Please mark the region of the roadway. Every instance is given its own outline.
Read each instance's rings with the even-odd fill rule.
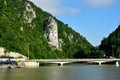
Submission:
[[[53,63],[60,64],[62,66],[67,63],[72,63],[79,62],[83,62],[94,63],[98,63],[100,65],[103,63],[111,62],[115,62],[115,65],[117,63],[119,67],[120,57],[119,59],[117,58],[108,59],[102,58],[104,59],[36,59],[24,60],[20,61],[22,60],[17,60],[20,62],[31,62],[44,63]]]

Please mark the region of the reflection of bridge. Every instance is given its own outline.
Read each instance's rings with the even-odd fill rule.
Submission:
[[[94,63],[98,63],[100,65],[103,63],[112,62],[116,62],[116,65],[119,66],[118,61],[119,63],[120,59],[114,58],[112,59],[36,59],[26,60],[23,62],[31,62],[44,63],[52,63],[61,64],[59,65],[63,66],[63,64],[70,63],[79,62],[83,62]],[[21,61],[20,60],[20,62],[21,62]]]

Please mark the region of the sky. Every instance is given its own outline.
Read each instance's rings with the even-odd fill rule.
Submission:
[[[102,39],[106,37],[116,29],[120,23],[120,0],[29,0],[31,1],[36,5],[41,8],[41,9],[50,13],[58,19],[67,24],[74,30],[79,33],[87,39],[93,46],[97,46],[100,45]]]

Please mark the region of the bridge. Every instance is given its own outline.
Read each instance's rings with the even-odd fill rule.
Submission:
[[[23,62],[30,62],[34,63],[32,62],[43,63],[54,63],[58,64],[62,66],[67,63],[72,63],[79,62],[83,62],[94,63],[98,63],[100,65],[103,63],[111,62],[116,62],[115,64],[117,65],[115,66],[119,66],[119,63],[118,62],[120,62],[120,59],[116,58],[111,58],[113,59],[38,59],[24,60]],[[19,60],[19,62],[22,62],[22,61]]]

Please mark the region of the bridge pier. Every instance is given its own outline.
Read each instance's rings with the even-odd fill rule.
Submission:
[[[63,63],[60,63],[61,66],[63,66]]]
[[[62,66],[66,63],[70,63],[68,62],[55,62],[58,63],[59,66]]]
[[[115,66],[118,67],[119,67],[119,63],[120,62],[116,61]]]
[[[99,63],[99,66],[101,66],[101,60]]]
[[[59,66],[63,66],[64,62],[59,62],[58,64]]]

